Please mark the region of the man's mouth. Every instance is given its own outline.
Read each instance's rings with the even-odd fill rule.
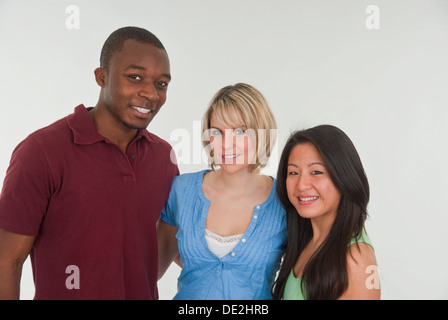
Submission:
[[[145,114],[147,114],[153,111],[154,110],[149,109],[136,106],[130,106],[139,112]]]

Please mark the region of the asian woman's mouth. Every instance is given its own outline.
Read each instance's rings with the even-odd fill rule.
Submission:
[[[310,205],[316,202],[319,198],[318,196],[302,195],[304,196],[298,196],[297,198],[300,205]]]

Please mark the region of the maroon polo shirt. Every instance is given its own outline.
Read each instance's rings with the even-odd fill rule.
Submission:
[[[17,146],[13,153],[0,196],[0,228],[17,233],[36,237],[31,253],[31,259],[36,290],[35,299],[157,299],[157,253],[156,222],[167,200],[174,175],[179,174],[177,166],[170,161],[171,145],[146,130],[140,130],[125,154],[113,143],[99,134],[86,108],[82,105],[75,108],[75,112],[47,127],[33,133]]]

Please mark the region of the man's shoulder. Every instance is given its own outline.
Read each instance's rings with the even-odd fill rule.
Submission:
[[[61,141],[65,141],[70,136],[70,132],[66,122],[67,117],[57,120],[51,124],[36,130],[28,135],[22,143],[30,142],[28,141],[36,142],[42,145],[47,145],[49,146],[57,144]]]
[[[172,149],[172,146],[165,140],[153,133],[152,133],[145,129],[143,133],[149,141],[156,144],[157,146],[158,147],[166,149]]]
[[[166,159],[166,157],[168,157],[173,165],[177,166],[177,161],[175,152],[170,143],[156,135],[146,130],[145,130],[141,133],[146,139],[143,139],[147,141],[154,153],[158,155],[160,159]]]
[[[34,135],[41,136],[50,135],[56,131],[59,132],[63,130],[68,130],[69,128],[67,124],[67,117],[69,116],[66,116],[62,118],[57,120],[50,124],[39,129],[38,129],[29,135]]]

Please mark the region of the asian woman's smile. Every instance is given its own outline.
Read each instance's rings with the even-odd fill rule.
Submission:
[[[305,218],[314,218],[328,215],[335,216],[337,211],[341,196],[339,191],[334,184],[326,167],[317,149],[310,143],[304,143],[295,146],[290,153],[288,161],[288,169],[286,183],[288,198],[301,216]]]

